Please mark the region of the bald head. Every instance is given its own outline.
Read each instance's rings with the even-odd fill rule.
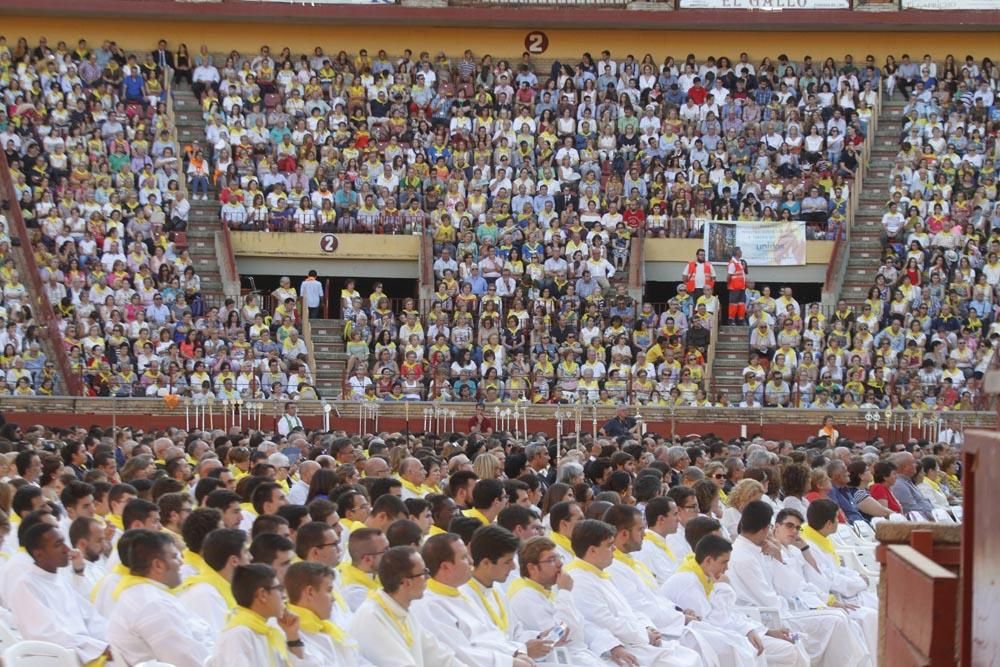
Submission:
[[[307,484],[310,483],[313,476],[322,467],[316,461],[308,460],[300,464],[299,469],[299,474],[302,481]]]
[[[400,464],[399,471],[402,478],[407,480],[416,484],[422,484],[424,477],[424,472],[423,465],[417,458],[410,457],[403,460]]]
[[[387,462],[380,457],[374,457],[364,462],[364,472],[367,477],[384,477],[388,476],[390,470]]]
[[[908,452],[900,452],[891,456],[891,462],[897,467],[897,475],[903,476],[907,478],[912,478],[916,473],[916,461],[913,455]]]
[[[152,445],[153,453],[157,459],[162,459],[168,449],[172,447],[174,443],[171,439],[164,437],[155,439]]]

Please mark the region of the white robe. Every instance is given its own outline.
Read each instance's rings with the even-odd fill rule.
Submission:
[[[520,626],[511,616],[509,608],[509,601],[506,595],[504,586],[516,579],[509,576],[507,582],[500,582],[488,588],[479,584],[486,598],[485,602],[477,593],[471,581],[458,589],[475,605],[482,617],[490,621],[492,626],[497,627],[490,613],[500,616],[506,614],[508,621],[508,628],[500,631],[507,639],[522,646],[529,640],[537,637],[537,633],[533,633]],[[486,604],[491,605],[491,609],[487,609]],[[497,608],[498,603],[503,610]],[[496,595],[492,594],[495,589]]]
[[[734,543],[729,569],[729,577],[738,597],[748,602],[751,606],[775,608],[781,613],[782,622],[802,635],[804,645],[814,665],[818,667],[853,667],[869,664],[870,658],[865,647],[855,635],[845,614],[836,609],[805,611],[792,611],[789,602],[777,589],[776,584],[787,578],[783,565],[763,553],[760,547],[755,545],[743,536],[739,536]]]
[[[348,629],[349,634],[359,643],[363,657],[378,667],[465,667],[466,663],[459,660],[451,650],[418,624],[407,611],[382,590],[376,594],[395,619],[391,618],[375,598],[368,598],[357,610]],[[413,641],[408,644],[397,626],[397,621],[407,628]]]
[[[66,578],[77,592],[89,600],[90,593],[100,580],[104,577],[107,572],[106,566],[107,560],[101,557],[98,561],[84,561],[84,570],[82,574],[76,574],[73,570],[72,566],[60,569],[60,574]]]
[[[112,594],[122,577],[112,569],[109,569],[108,573],[98,582],[87,598],[92,602],[99,613],[109,619],[115,605]]]
[[[573,579],[572,599],[576,607],[587,621],[612,635],[645,666],[666,667],[684,667],[704,664],[698,654],[674,641],[662,640],[659,648],[649,643],[647,628],[656,626],[652,620],[639,610],[634,608],[617,588],[610,578],[604,578],[584,569],[574,569],[569,572]]]
[[[669,546],[680,563],[688,553],[694,552],[688,543],[685,537],[684,526],[679,526],[678,531],[671,535],[667,536],[666,540]]]
[[[361,656],[359,646],[352,638],[348,637],[348,643],[335,642],[330,636],[324,633],[311,633],[300,630],[300,637],[304,644],[304,657],[295,661],[300,667],[327,667],[334,665],[341,667],[372,667],[372,663]]]
[[[719,630],[725,631],[744,640],[745,647],[736,646],[741,652],[750,651],[734,664],[747,665],[767,665],[771,667],[808,667],[809,659],[801,645],[766,636],[767,629],[736,609],[736,594],[728,584],[716,582],[710,595],[705,595],[704,589],[694,573],[688,572],[677,572],[665,583],[662,589],[667,596],[682,608],[690,609],[699,615],[705,622]],[[758,657],[747,636],[751,631],[756,632],[764,646],[765,652]]]
[[[463,593],[456,597],[436,593],[428,588],[422,599],[415,601],[410,610],[413,617],[421,626],[454,651],[460,660],[477,667],[508,667],[512,665],[515,651],[524,649],[524,645],[509,640],[490,620],[473,601]]]
[[[257,667],[284,667],[286,663],[269,645],[266,637],[246,627],[238,626],[226,630],[219,636],[212,654],[212,667],[246,667],[250,665]],[[289,652],[289,658],[293,663],[296,659]]]
[[[202,582],[189,587],[178,595],[177,599],[186,612],[204,622],[211,630],[213,636],[217,636],[223,632],[231,609],[220,593],[210,583]]]
[[[6,608],[11,609],[11,600],[14,589],[29,567],[33,565],[33,560],[30,555],[15,548],[13,555],[8,559],[3,561],[0,567],[0,604]]]
[[[668,541],[667,544],[674,558],[648,537],[651,531],[647,530],[647,536],[643,541],[641,551],[631,554],[646,565],[653,573],[657,581],[661,585],[666,582],[680,564],[680,557],[674,552]]]
[[[525,587],[520,589],[509,599],[508,606],[512,621],[516,620],[521,627],[537,636],[548,631],[555,625],[563,622],[568,629],[568,642],[564,647],[569,654],[575,667],[604,667],[614,663],[599,657],[620,644],[618,639],[605,630],[586,621],[574,606],[571,592],[563,590],[555,591],[555,598],[551,599],[533,588]]]
[[[830,556],[815,546],[809,550],[819,567],[819,571],[808,564],[800,550],[794,547],[785,547],[784,552],[787,563],[801,570],[804,579],[808,580],[808,585],[816,591],[824,604],[828,601],[830,593],[834,593],[859,607],[853,610],[845,610],[855,629],[855,634],[864,642],[873,661],[878,652],[878,597],[867,591],[865,583],[857,573],[835,564]],[[845,592],[860,589],[860,593],[855,596]]]
[[[162,586],[152,582],[129,587],[122,592],[114,607],[109,619],[108,635],[116,661],[128,665],[135,665],[146,661],[155,660],[181,667],[201,667],[209,655],[216,636],[204,622],[190,615],[173,594]]]
[[[97,613],[93,605],[76,591],[60,574],[48,572],[31,563],[25,570],[12,590],[9,598],[10,608],[15,618],[25,620],[18,624],[23,639],[50,642],[74,651],[83,664],[99,657],[108,648],[106,619]]]

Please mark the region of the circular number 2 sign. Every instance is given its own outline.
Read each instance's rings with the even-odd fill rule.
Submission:
[[[335,252],[339,246],[339,242],[335,235],[331,234],[324,234],[320,240],[320,247],[323,252],[330,253]]]
[[[549,40],[546,34],[540,31],[532,31],[527,34],[524,41],[525,50],[532,54],[541,54],[545,52],[549,45]]]

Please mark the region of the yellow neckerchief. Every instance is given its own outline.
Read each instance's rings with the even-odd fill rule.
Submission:
[[[146,584],[150,584],[159,587],[166,592],[170,590],[164,585],[146,577],[138,576],[126,572],[116,586],[112,593],[112,597],[114,601],[118,601],[122,593],[129,588],[137,585]]]
[[[227,630],[237,627],[245,627],[266,638],[269,648],[274,652],[278,653],[283,661],[287,661],[288,653],[285,635],[280,629],[270,626],[265,618],[246,607],[238,606],[233,611],[225,628]]]
[[[574,554],[572,547],[570,538],[568,538],[559,533],[555,529],[549,534],[549,539],[554,542],[557,546],[561,547],[571,554]]]
[[[665,539],[658,534],[647,528],[645,536],[648,540],[657,547],[666,553],[670,560],[677,562],[677,558],[670,548]]]
[[[425,492],[424,487],[413,483],[399,476],[399,481],[401,482],[403,487],[416,495],[421,498],[423,497]]]
[[[473,576],[468,583],[469,587],[476,593],[480,601],[486,610],[490,618],[496,627],[506,634],[509,627],[509,618],[504,604],[496,588],[492,587],[487,588],[482,584]],[[495,607],[490,604],[488,593],[491,593]]]
[[[930,478],[925,475],[924,480],[931,488],[940,493],[941,493],[940,484],[936,481],[930,479]]]
[[[399,631],[408,647],[412,646],[414,640],[412,632],[407,625],[405,617],[401,618],[389,606],[385,601],[380,593],[375,592],[371,596],[395,625]]]
[[[194,569],[198,574],[210,568],[201,556],[201,555],[187,548],[185,548],[182,553],[183,562]]]
[[[288,604],[288,610],[298,616],[301,630],[313,634],[325,634],[331,638],[336,644],[343,644],[348,641],[347,634],[344,630],[331,621],[320,619],[316,613],[309,609],[296,605]]]
[[[365,527],[364,523],[359,521],[355,521],[350,519],[346,517],[340,518],[340,522],[349,532],[357,529]]]
[[[831,556],[838,565],[842,562],[833,543],[828,537],[823,535],[807,524],[803,524],[801,530],[803,538],[812,543],[820,549]]]
[[[229,466],[230,471],[233,475],[235,483],[244,477],[248,476],[249,473],[244,471],[235,465]]]
[[[9,523],[13,526],[19,526],[22,520],[20,516],[15,512],[11,511],[9,518]]]
[[[109,512],[105,518],[107,521],[109,523],[119,530],[124,531],[123,518],[120,516]]]
[[[728,505],[728,495],[724,490],[720,488],[719,491],[720,500],[724,505]]]
[[[206,567],[197,574],[186,579],[178,589],[178,592],[185,591],[200,583],[204,583],[209,585],[217,591],[223,599],[230,610],[235,608],[237,604],[232,592],[231,584],[215,570],[210,567]]]
[[[462,513],[465,517],[478,519],[483,525],[489,525],[492,523],[479,509],[473,508],[471,509],[463,510]]]
[[[103,667],[107,664],[108,660],[108,656],[106,654],[98,657],[91,661],[84,663],[84,667]]]
[[[419,487],[421,490],[421,497],[431,494],[437,494],[441,493],[440,487],[436,485],[430,485],[424,484]]]
[[[96,601],[97,594],[99,589],[110,574],[115,574],[121,577],[129,575],[129,569],[119,562],[118,564],[114,565],[111,571],[103,576],[92,588],[89,597],[91,603]]]
[[[531,589],[538,592],[551,602],[555,602],[556,594],[554,591],[545,588],[536,582],[527,578],[519,577],[513,581],[508,590],[508,597],[512,598],[518,593],[527,589]]]
[[[592,574],[606,580],[610,580],[610,575],[591,564],[579,558],[575,558],[570,564],[566,566],[565,570],[570,571],[581,570]]]
[[[273,481],[277,484],[282,487],[283,491],[287,494],[290,490],[289,482],[288,478],[280,479],[281,480],[276,479]]]
[[[432,536],[440,534],[445,534],[447,531],[441,528],[436,525],[432,524],[429,530],[428,536]]]
[[[710,596],[714,586],[713,582],[709,580],[700,564],[696,561],[693,553],[688,553],[677,570],[678,573],[683,572],[690,572],[694,574],[703,587],[706,597]]]
[[[427,588],[433,592],[440,595],[451,598],[460,598],[468,602],[468,599],[459,589],[442,583],[436,579],[430,578],[428,581]]]
[[[255,517],[259,515],[258,514],[253,506],[253,504],[248,502],[241,502],[240,505],[240,509],[250,514]]]
[[[352,563],[344,561],[337,568],[340,574],[343,585],[360,585],[371,591],[378,590],[380,586],[377,576],[366,573]]]
[[[649,589],[656,589],[655,577],[646,565],[636,560],[632,557],[619,549],[616,548],[614,554],[614,560],[622,563],[638,575],[643,582]]]

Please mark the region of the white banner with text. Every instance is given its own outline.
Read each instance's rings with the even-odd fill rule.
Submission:
[[[805,223],[800,221],[778,222],[750,221],[727,221],[705,220],[703,227],[704,246],[708,262],[727,264],[737,246],[741,249],[743,259],[751,266],[790,266],[806,264],[806,234]]]
[[[800,9],[850,9],[850,0],[680,0],[679,7],[683,9],[731,9],[773,11]]]
[[[906,9],[931,10],[1000,10],[1000,1],[996,0],[901,0],[901,8]]]

